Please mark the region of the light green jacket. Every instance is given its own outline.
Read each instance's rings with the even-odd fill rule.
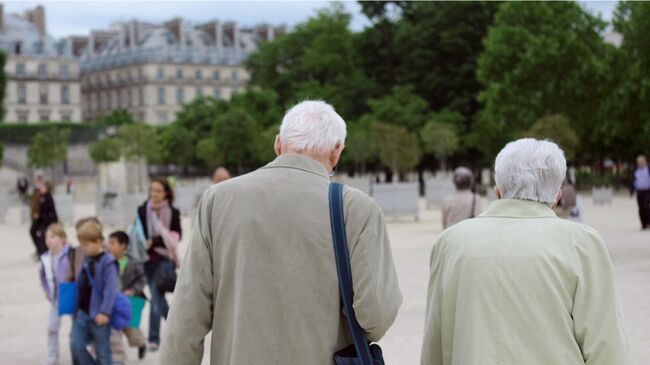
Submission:
[[[604,241],[596,231],[588,226],[559,219],[549,207],[541,203],[519,200],[497,200],[479,217],[461,222],[442,233],[433,246],[422,357],[422,365],[579,365],[631,365],[629,348],[615,288],[613,267]]]
[[[328,195],[329,176],[324,166],[315,160],[296,155],[283,155],[265,167],[247,175],[212,186],[202,197],[189,245],[182,265],[161,347],[161,363],[165,365],[201,364],[204,336],[211,330],[211,365],[277,365],[333,364],[333,353],[351,344],[345,320],[342,316],[337,274],[329,216]],[[393,323],[402,299],[383,216],[376,203],[360,191],[346,186],[344,190],[344,208],[354,287],[354,306],[358,320],[372,341],[379,340]]]

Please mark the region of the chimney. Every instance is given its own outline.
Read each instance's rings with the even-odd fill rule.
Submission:
[[[239,29],[237,23],[233,22],[229,22],[225,24],[223,31],[225,36],[230,40],[236,54],[238,54],[240,49],[239,33]]]
[[[134,50],[137,46],[137,32],[136,27],[137,25],[135,20],[129,24],[129,47]]]
[[[199,28],[206,33],[212,42],[215,46],[218,52],[222,51],[223,43],[223,28],[221,24],[216,20],[214,20],[200,26]]]
[[[31,11],[28,11],[26,15],[28,21],[32,23],[36,28],[40,36],[43,37],[46,35],[45,18],[45,12],[43,7],[40,5]]]
[[[127,48],[127,36],[125,28],[126,27],[122,24],[120,24],[119,29],[119,48],[121,52]]]
[[[79,57],[80,56],[83,49],[85,47],[89,44],[89,40],[88,37],[78,36],[74,36],[70,38],[71,42],[71,46],[72,52],[75,57]]]
[[[182,47],[183,45],[184,47],[184,43],[182,27],[182,19],[180,18],[176,18],[174,19],[169,21],[165,23],[164,24],[164,25],[176,38]]]

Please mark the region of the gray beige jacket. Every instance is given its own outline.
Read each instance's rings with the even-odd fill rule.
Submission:
[[[629,347],[616,292],[613,266],[602,237],[592,228],[558,218],[546,204],[529,201],[504,199],[492,202],[487,211],[476,218],[458,223],[442,233],[433,247],[421,365],[494,365],[499,364],[552,365],[631,365]]]
[[[329,177],[325,167],[317,161],[298,155],[283,155],[265,167],[247,175],[212,186],[202,197],[189,245],[183,262],[161,348],[162,365],[200,364],[203,353],[203,339],[212,329],[211,364],[255,365],[288,364],[333,364],[332,354],[352,343],[342,314],[329,217],[328,196]],[[358,320],[372,341],[378,341],[393,323],[402,300],[383,216],[376,203],[360,191],[346,186],[344,193],[344,207],[354,286],[354,305]]]

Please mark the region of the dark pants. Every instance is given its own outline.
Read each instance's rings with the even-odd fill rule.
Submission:
[[[650,190],[637,190],[637,200],[639,208],[639,215],[641,222],[643,228],[650,228]]]
[[[74,361],[81,365],[112,365],[112,356],[110,342],[111,329],[109,324],[98,326],[90,316],[82,310],[78,310],[74,319],[71,336],[71,348]],[[91,356],[86,347],[91,343],[94,344],[96,355],[96,360]]]
[[[169,306],[165,298],[165,293],[158,290],[156,286],[157,278],[161,270],[166,266],[170,266],[165,269],[174,268],[174,264],[171,260],[163,259],[147,263],[145,266],[145,273],[147,277],[151,293],[151,304],[149,326],[149,342],[151,343],[160,344],[160,327],[161,317],[166,319],[169,311]]]
[[[42,224],[38,221],[32,221],[32,224],[30,228],[30,235],[32,239],[35,246],[37,255],[40,256],[47,251],[47,247],[45,243],[45,231],[47,227]]]

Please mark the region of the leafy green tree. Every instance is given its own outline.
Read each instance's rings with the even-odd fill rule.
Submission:
[[[413,93],[411,87],[397,86],[390,94],[378,99],[372,99],[367,102],[370,107],[371,112],[363,116],[362,121],[369,119],[373,121],[379,121],[384,123],[388,123],[404,127],[411,132],[416,132],[422,127],[427,118],[428,112],[428,105],[426,101],[417,95]]]
[[[66,159],[69,141],[70,130],[57,128],[49,128],[35,135],[28,149],[28,165],[31,167],[46,168],[50,170],[50,175],[53,175],[53,168],[58,164],[62,163]]]
[[[5,113],[6,111],[4,107],[5,103],[4,103],[6,95],[7,76],[4,71],[6,62],[6,55],[4,51],[0,51],[0,70],[3,70],[0,73],[0,120],[4,120]]]
[[[470,123],[474,114],[481,108],[476,96],[482,87],[476,76],[479,57],[483,50],[482,41],[494,19],[499,3],[495,2],[414,2],[403,8],[402,16],[397,26],[395,41],[396,53],[402,56],[397,69],[399,83],[413,85],[415,93],[430,103],[430,109],[435,111],[445,109],[456,110],[466,117],[464,121]],[[468,123],[462,130],[468,131],[470,127]]]
[[[124,125],[134,124],[136,121],[127,110],[122,109],[113,112],[100,118],[97,122],[98,125],[104,127],[120,127]]]
[[[422,142],[423,150],[434,155],[440,162],[440,167],[444,172],[447,168],[447,158],[458,150],[460,146],[460,142],[456,126],[465,119],[460,113],[445,110],[439,113],[434,114],[425,125],[420,132],[420,137]]]
[[[258,162],[259,152],[258,146],[259,136],[259,130],[254,120],[245,110],[238,108],[232,108],[216,118],[213,130],[209,136],[200,140],[197,149],[198,157],[208,165],[215,165],[222,164],[235,166],[237,174],[243,173],[244,166],[252,166]]]
[[[590,139],[589,130],[592,125],[600,122],[594,113],[607,90],[603,89],[603,78],[608,71],[604,65],[606,47],[600,35],[606,26],[605,22],[589,14],[575,2],[533,2],[527,3],[507,2],[500,5],[494,23],[484,40],[485,50],[479,58],[478,77],[485,88],[480,97],[485,106],[480,116],[473,141],[490,159],[507,142],[530,128],[535,121],[547,115],[563,114],[571,121],[580,138]]]
[[[538,139],[548,139],[558,144],[564,151],[567,158],[570,159],[574,157],[579,144],[579,139],[570,122],[567,118],[562,115],[554,115],[541,118],[524,134],[524,137],[530,137]]]
[[[151,126],[140,123],[124,125],[119,129],[117,139],[121,147],[121,154],[128,160],[145,159],[149,161],[158,161],[158,147],[157,143],[156,132]]]
[[[263,43],[257,51],[249,57],[246,64],[251,73],[251,85],[273,90],[277,93],[279,104],[286,107],[300,100],[308,98],[324,99],[334,106],[340,114],[347,118],[355,118],[367,111],[364,101],[367,96],[367,90],[373,88],[372,83],[366,76],[360,66],[359,55],[355,45],[353,33],[349,29],[350,15],[344,12],[342,4],[333,4],[331,8],[320,11],[306,22],[296,26],[294,31],[279,37],[271,42]]]
[[[210,97],[201,97],[193,100],[189,103],[183,104],[181,111],[178,112],[175,120],[172,124],[195,132],[197,138],[200,136],[204,136],[212,130],[213,123],[218,115],[224,112],[227,108],[227,102],[222,100],[217,100]]]
[[[256,122],[259,127],[263,129],[275,126],[281,121],[284,111],[280,105],[277,93],[269,89],[253,88],[249,88],[245,92],[236,94],[232,97],[228,104],[229,109],[233,107],[238,108],[245,109]]]
[[[97,164],[101,163],[114,162],[119,160],[121,156],[121,148],[120,144],[118,140],[114,138],[105,138],[97,141],[90,146],[89,152],[92,160]]]
[[[181,126],[178,124],[174,123],[165,127],[160,133],[158,137],[159,149],[162,161],[180,166],[189,166],[196,165],[195,153],[194,149],[197,142],[196,133],[192,130]]]
[[[275,143],[275,139],[279,132],[280,124],[279,123],[267,128],[260,133],[256,144],[257,150],[258,161],[263,164],[267,163],[272,161],[276,156],[274,148]]]
[[[345,149],[343,155],[344,161],[349,161],[353,163],[357,171],[363,175],[366,173],[368,163],[374,156],[372,143],[370,133],[368,126],[360,123],[352,124],[348,129],[348,133],[345,144]]]
[[[619,157],[624,159],[631,160],[639,153],[647,153],[650,142],[650,40],[648,36],[650,29],[650,3],[643,2],[621,1],[616,8],[614,20],[614,28],[623,35],[623,40],[620,49],[612,49],[613,56],[609,75],[616,78],[616,85],[606,101],[611,107],[609,116],[611,122],[605,126],[602,134],[607,138],[612,140],[613,151],[619,151]]]
[[[417,135],[410,132],[404,127],[386,123],[377,122],[372,124],[370,128],[370,134],[374,150],[382,163],[391,170],[396,180],[400,172],[405,172],[415,167],[419,162],[421,152]]]

